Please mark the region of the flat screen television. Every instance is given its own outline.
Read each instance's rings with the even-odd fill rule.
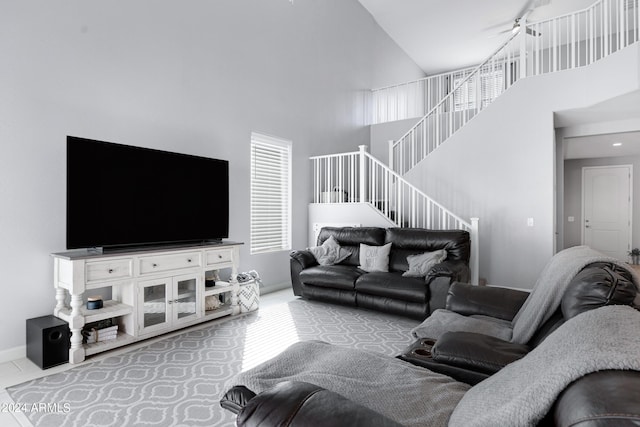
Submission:
[[[229,176],[228,161],[67,136],[67,223],[66,244],[68,249],[101,247],[106,250],[116,247],[123,247],[215,241],[228,237],[229,209]]]

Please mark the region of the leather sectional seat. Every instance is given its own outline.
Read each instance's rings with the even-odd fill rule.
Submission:
[[[523,357],[543,342],[551,333],[568,320],[585,311],[608,305],[633,305],[639,294],[629,270],[613,263],[597,262],[586,266],[571,280],[561,299],[560,307],[538,328],[530,340],[522,345],[481,333],[458,331],[445,332],[438,340],[421,338],[403,351],[399,358],[409,362],[449,376],[463,382],[473,385],[491,376],[509,364]],[[529,296],[529,292],[514,289],[498,287],[478,287],[463,283],[453,283],[450,289],[445,309],[468,316],[480,316],[510,321],[514,318]]]
[[[640,426],[640,372],[635,354],[635,350],[640,344],[637,337],[633,310],[627,309],[625,318],[618,318],[613,321],[579,322],[574,317],[613,305],[625,305],[638,309],[639,296],[638,279],[629,269],[615,263],[595,262],[584,267],[570,282],[562,295],[560,306],[536,331],[527,344],[514,343],[478,333],[462,332],[446,332],[438,340],[420,339],[397,358],[406,363],[407,371],[421,367],[473,386],[468,393],[485,384],[482,390],[503,384],[505,377],[520,373],[517,368],[523,366],[524,377],[535,384],[532,388],[537,393],[544,393],[539,385],[549,386],[548,378],[571,376],[564,370],[559,370],[555,361],[569,358],[570,371],[585,363],[595,366],[567,384],[548,404],[548,412],[537,421],[525,425],[548,426]],[[292,376],[257,395],[240,381],[222,397],[221,406],[237,414],[237,426],[324,426],[399,426],[397,422],[358,403],[358,396],[340,394]],[[512,319],[529,296],[528,292],[496,287],[479,287],[461,283],[451,285],[446,308],[467,316],[477,315],[505,320]],[[554,347],[567,343],[572,335],[564,332],[554,340],[554,332],[560,333],[569,325],[579,336],[570,346],[578,345],[578,351],[562,350],[554,351]],[[613,367],[611,360],[616,352],[625,357],[627,368]],[[531,371],[525,359],[532,358],[541,360],[548,359],[545,364],[537,364],[539,371]],[[583,352],[581,342],[586,342],[591,351]],[[608,332],[599,334],[597,330],[606,327]],[[502,374],[500,381],[490,381],[496,377]],[[627,331],[617,337],[619,329]],[[606,359],[600,352],[600,348],[606,352]],[[576,353],[583,359],[575,361]],[[537,376],[544,376],[544,380],[538,381]],[[364,369],[360,364],[353,369]],[[546,375],[545,368],[552,374]],[[444,378],[438,384],[442,386]]]
[[[442,231],[412,228],[346,227],[324,227],[318,235],[318,247],[322,246],[331,236],[338,243],[346,258],[340,262],[332,265],[320,265],[310,249],[292,251],[290,255],[291,278],[294,294],[305,298],[354,306],[421,319],[427,318],[433,310],[444,307],[450,284],[455,281],[469,282],[470,235],[465,230],[452,230]],[[361,244],[378,248],[391,243],[388,261],[388,271],[366,271],[360,268],[361,262],[360,252]],[[407,257],[432,253],[440,250],[446,251],[446,259],[436,264],[423,275],[415,277],[402,276],[411,268]]]

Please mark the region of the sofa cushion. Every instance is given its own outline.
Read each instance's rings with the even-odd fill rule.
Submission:
[[[444,248],[436,251],[413,255],[408,255],[407,260],[409,269],[402,275],[406,277],[425,277],[435,265],[442,262],[447,258],[447,254]]]
[[[366,294],[373,295],[406,301],[425,303],[429,302],[429,290],[423,278],[404,277],[398,272],[372,272],[364,274],[357,279],[355,283],[356,292]]]
[[[360,244],[360,265],[357,267],[368,272],[374,272],[378,271],[383,272],[388,272],[389,268],[389,255],[391,248],[391,243],[381,246],[372,246],[364,244]]]
[[[344,260],[342,264],[357,266],[359,265],[359,247],[361,243],[373,246],[381,246],[385,244],[385,229],[377,227],[323,227],[318,236],[318,240],[317,244],[320,245],[327,239],[332,236],[336,239],[342,248],[351,252],[351,256]]]
[[[512,343],[492,336],[476,333],[451,331],[443,334],[435,343],[431,351],[434,361],[475,371],[491,374],[497,372],[505,366],[525,356],[531,350],[527,345]]]
[[[355,280],[366,272],[349,266],[341,265],[332,265],[330,266],[316,266],[303,270],[300,274],[300,279],[302,283],[321,287],[340,289],[353,290]]]
[[[386,230],[385,243],[392,242],[392,248],[390,256],[390,271],[407,271],[408,267],[407,256],[444,249],[447,251],[447,259],[454,261],[460,260],[468,263],[470,256],[470,236],[468,232],[463,230],[431,230],[419,228],[390,228]]]
[[[331,265],[338,264],[343,261],[351,255],[351,252],[341,247],[337,241],[333,236],[331,236],[321,244],[323,245],[313,247],[308,249],[313,255],[318,263],[321,265]]]

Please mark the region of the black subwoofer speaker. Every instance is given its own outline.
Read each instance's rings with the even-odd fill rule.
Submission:
[[[70,334],[68,323],[52,315],[35,318],[27,319],[26,329],[27,351],[27,358],[37,365],[42,369],[45,369],[68,362],[70,342]]]

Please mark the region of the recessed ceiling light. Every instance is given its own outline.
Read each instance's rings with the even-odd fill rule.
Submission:
[[[622,145],[622,143],[620,142],[616,142],[612,144],[614,147],[618,147]]]

